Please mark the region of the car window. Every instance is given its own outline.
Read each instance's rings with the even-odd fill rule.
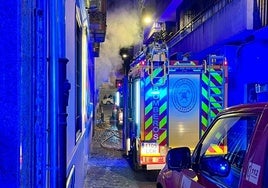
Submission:
[[[203,141],[201,150],[200,155],[200,168],[201,172],[205,177],[218,184],[234,188],[238,186],[241,170],[246,152],[257,120],[257,115],[241,115],[239,116],[230,116],[218,119]]]

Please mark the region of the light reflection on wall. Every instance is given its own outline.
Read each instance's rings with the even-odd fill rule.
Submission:
[[[115,94],[115,105],[120,106],[120,93],[118,90]]]
[[[88,61],[87,56],[88,58],[87,41],[87,29],[84,25],[82,33],[82,95],[81,100],[82,106],[81,104],[82,110],[82,125],[83,125],[82,129],[84,129],[85,122],[87,118],[87,83],[88,73],[87,75],[88,65]]]

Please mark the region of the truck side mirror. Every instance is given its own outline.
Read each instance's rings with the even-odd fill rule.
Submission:
[[[166,157],[167,164],[169,169],[173,170],[177,170],[179,171],[183,169],[187,169],[190,168],[191,164],[191,153],[189,148],[187,147],[180,147],[178,148],[174,148],[168,151],[168,153]]]

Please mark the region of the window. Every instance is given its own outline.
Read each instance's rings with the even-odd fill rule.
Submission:
[[[213,127],[203,141],[201,150],[200,155],[200,170],[203,176],[219,185],[220,187],[224,185],[225,186],[234,188],[238,186],[241,170],[245,155],[249,145],[250,141],[257,119],[256,115],[252,115],[246,114],[248,115],[231,116],[233,117],[228,116],[218,119],[215,123]],[[230,165],[222,166],[224,161]],[[216,174],[215,176],[211,176],[211,172]],[[213,167],[211,166],[212,162],[215,162]],[[224,168],[228,166],[228,169]],[[206,169],[210,168],[210,170]]]
[[[79,11],[80,10],[76,9],[76,61],[75,65],[76,73],[76,84],[75,88],[76,94],[76,114],[75,131],[76,135],[75,133],[76,139],[75,137],[76,142],[77,142],[81,135],[82,131],[82,29],[80,20]]]

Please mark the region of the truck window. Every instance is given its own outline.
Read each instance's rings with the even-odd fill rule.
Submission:
[[[238,186],[241,170],[246,152],[250,142],[251,138],[257,119],[256,115],[241,115],[231,116],[233,117],[228,116],[218,119],[204,140],[202,146],[200,154],[200,167],[201,173],[204,177],[209,179],[214,182],[216,182],[220,185],[234,188]],[[202,164],[202,161],[208,161],[211,159],[215,160],[215,159],[228,162],[230,164],[230,168],[226,174],[219,172],[222,175],[215,175],[211,176],[211,171],[224,170],[222,166],[217,167],[218,163],[215,163],[215,169],[210,170],[210,174],[206,169],[205,164]]]

